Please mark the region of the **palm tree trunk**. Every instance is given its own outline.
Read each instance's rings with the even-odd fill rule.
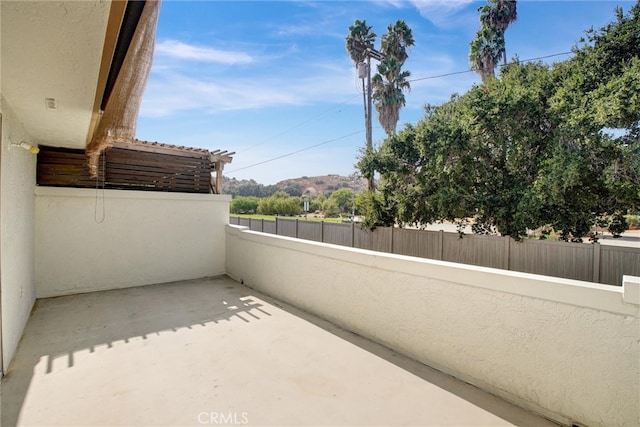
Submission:
[[[367,111],[366,134],[366,150],[371,153],[372,150],[372,97],[371,74],[371,57],[367,54]],[[372,175],[368,179],[368,190],[375,190],[374,175],[376,171],[372,171]]]
[[[366,142],[366,150],[369,151],[371,147],[370,148],[369,127],[369,121],[370,113],[368,101],[368,88],[365,84],[365,80],[363,77],[362,82],[362,88],[364,111],[365,124]],[[372,190],[374,185],[373,181],[373,177],[366,177],[368,181],[368,189]]]

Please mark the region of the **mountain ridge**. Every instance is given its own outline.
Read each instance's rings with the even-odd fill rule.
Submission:
[[[332,192],[342,188],[349,188],[358,193],[367,189],[367,180],[354,174],[348,176],[344,176],[335,174],[312,176],[313,177],[305,176],[286,179],[271,185],[264,185],[252,179],[244,179],[240,180],[223,176],[223,193],[235,196],[246,196],[267,197],[278,191],[284,191],[293,196],[298,196],[307,195],[311,197],[316,197],[321,193],[328,197]]]

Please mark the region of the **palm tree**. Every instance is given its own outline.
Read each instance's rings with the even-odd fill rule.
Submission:
[[[367,60],[367,68],[370,64],[369,53],[367,50],[374,50],[374,43],[376,38],[376,34],[372,32],[372,27],[367,25],[365,21],[356,20],[353,25],[349,27],[349,31],[346,40],[346,48],[350,56],[356,67]],[[365,79],[362,79],[362,89],[364,108],[366,135],[366,151],[371,153],[373,149],[371,138],[371,102],[370,71],[367,69],[369,86],[365,88]],[[368,181],[368,189],[374,190],[374,171],[370,171],[372,172],[366,177]]]
[[[483,26],[476,34],[476,38],[470,43],[470,50],[469,59],[471,63],[471,68],[477,72],[481,77],[483,82],[486,82],[488,78],[495,76],[494,71],[498,63],[504,52],[504,38],[499,35],[497,31],[490,27]]]
[[[399,112],[406,102],[404,94],[404,90],[410,90],[410,84],[408,80],[410,76],[410,72],[401,70],[402,63],[394,57],[389,57],[378,65],[378,73],[372,78],[373,91],[373,99],[380,124],[389,136],[395,134],[397,123],[399,119]]]
[[[414,44],[411,30],[404,21],[399,20],[394,24],[388,26],[388,33],[382,37],[381,52],[374,50],[375,35],[365,21],[356,20],[353,26],[349,26],[349,32],[346,38],[346,48],[356,65],[366,60],[368,68],[372,57],[381,61],[378,67],[378,73],[371,79],[369,69],[368,76],[369,83],[366,88],[363,78],[363,96],[365,107],[365,120],[367,124],[367,136],[366,153],[373,153],[371,138],[371,119],[372,99],[378,112],[379,121],[389,136],[395,133],[396,126],[399,119],[399,110],[405,105],[404,90],[408,90],[410,86],[408,79],[410,72],[400,70],[408,56],[406,49]],[[374,170],[371,170],[367,177],[369,182],[369,189],[374,190]]]
[[[503,38],[502,42],[504,45],[504,35],[509,25],[517,20],[517,0],[488,0],[489,4],[477,9],[480,13],[480,21],[483,26],[493,28]],[[506,49],[503,49],[503,61],[505,65],[507,64]]]
[[[505,32],[509,25],[517,20],[517,0],[488,0],[489,4],[478,9],[481,14],[480,20],[483,25],[490,26],[503,33]]]
[[[395,24],[389,25],[387,34],[382,36],[381,47],[381,52],[387,57],[395,57],[400,63],[402,65],[408,57],[407,48],[414,45],[414,41],[411,30],[404,21],[398,20]]]
[[[373,48],[376,37],[376,34],[371,31],[373,27],[367,26],[366,21],[355,20],[354,25],[349,27],[349,32],[346,38],[346,48],[355,65],[364,61],[366,59],[365,48]]]
[[[414,41],[411,30],[404,21],[398,20],[395,24],[389,25],[387,34],[382,36],[381,47],[381,52],[384,58],[378,66],[378,72],[372,80],[373,91],[373,98],[379,121],[388,136],[395,134],[397,123],[399,119],[399,111],[405,104],[404,90],[410,90],[410,84],[408,80],[410,72],[402,70],[402,66],[408,57],[407,48],[414,45]]]
[[[505,32],[509,25],[517,20],[517,4],[516,0],[488,0],[488,4],[479,8],[481,28],[476,34],[476,38],[470,43],[470,52],[469,57],[471,64],[471,68],[479,73],[484,83],[489,76],[494,76],[494,70],[501,58],[506,66],[507,61],[505,42]]]

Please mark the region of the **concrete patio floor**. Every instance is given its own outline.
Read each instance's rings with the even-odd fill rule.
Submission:
[[[38,300],[15,357],[1,385],[1,426],[28,425],[196,425],[240,425],[305,426],[320,425],[521,426],[551,426],[555,424],[394,352],[241,285],[226,277],[214,278]]]

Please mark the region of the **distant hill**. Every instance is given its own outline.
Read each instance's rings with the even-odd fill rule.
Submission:
[[[350,188],[357,193],[364,191],[367,187],[367,180],[353,175],[348,176],[334,175],[328,175],[309,177],[305,176],[298,178],[288,179],[281,181],[274,185],[265,185],[258,183],[254,180],[239,180],[223,176],[223,193],[235,196],[248,196],[267,197],[278,191],[284,191],[293,196],[310,195],[308,196],[315,197],[322,193],[327,197],[334,191],[343,188]]]

